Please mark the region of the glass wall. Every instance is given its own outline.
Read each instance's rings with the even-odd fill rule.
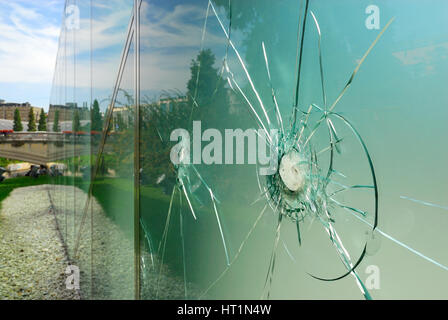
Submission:
[[[54,80],[51,104],[61,108],[60,131],[65,131],[63,139],[51,147],[62,156],[53,167],[59,171],[52,187],[52,199],[70,259],[81,268],[81,295],[88,299],[315,299],[363,299],[447,298],[443,286],[448,277],[447,236],[443,229],[447,221],[447,153],[442,149],[448,97],[442,85],[448,81],[448,25],[442,14],[448,9],[444,1],[361,1],[347,0],[283,1],[193,0],[67,1]],[[76,112],[62,112],[70,106],[87,107],[89,116],[78,124]]]
[[[81,297],[87,299],[131,299],[135,297],[133,210],[134,193],[133,184],[133,136],[122,136],[111,123],[117,111],[133,108],[133,100],[128,98],[127,92],[134,92],[134,50],[132,42],[133,30],[133,1],[66,1],[66,3],[50,108],[59,110],[59,129],[50,124],[52,130],[62,132],[63,139],[50,148],[63,151],[59,160],[54,163],[55,177],[51,195],[69,257],[81,272]],[[129,127],[133,127],[133,121],[130,117],[126,122]]]

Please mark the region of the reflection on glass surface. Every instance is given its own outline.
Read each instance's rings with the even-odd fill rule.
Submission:
[[[57,144],[51,148],[64,150],[65,156],[59,162],[67,169],[55,179],[51,194],[69,257],[81,270],[82,297],[90,299],[134,299],[133,200],[133,161],[133,149],[132,144],[122,142],[133,137],[122,137],[110,127],[103,142],[101,135],[105,121],[104,115],[112,104],[111,100],[120,63],[123,59],[123,45],[127,38],[128,26],[133,5],[133,1],[110,1],[107,5],[98,1],[67,1],[65,20],[63,24],[53,87],[51,104],[57,106],[64,111],[64,107],[75,106],[80,110],[89,109],[82,116],[78,129],[74,125],[74,113],[61,112],[60,124],[66,138],[63,145]],[[117,85],[120,92],[133,91],[134,52],[131,47],[124,56],[125,60],[121,80]],[[117,97],[123,104],[114,103],[117,108],[132,108],[133,104],[132,100],[123,100],[123,93]],[[97,157],[100,147],[104,147],[101,156]],[[134,122],[128,119],[129,127]],[[120,157],[112,156],[119,153]]]
[[[76,104],[90,109],[86,136],[72,131],[55,149],[63,147],[65,171],[52,186],[52,197],[70,257],[83,269],[82,294],[87,298],[191,299],[246,298],[298,299],[303,298],[444,298],[443,283],[447,276],[448,264],[443,227],[446,210],[446,152],[442,149],[447,97],[441,86],[447,79],[447,35],[443,31],[445,2],[433,0],[430,4],[378,1],[375,8],[367,1],[257,1],[218,0],[156,1],[112,1],[107,5],[99,1],[66,2],[80,8],[80,28],[63,26],[51,104],[60,105]],[[435,22],[429,25],[414,19],[416,13]]]

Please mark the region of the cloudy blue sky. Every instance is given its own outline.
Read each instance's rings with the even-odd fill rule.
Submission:
[[[48,106],[57,51],[59,34],[63,13],[64,0],[41,0],[37,1],[25,0],[0,0],[0,98],[10,102],[23,102],[28,101],[36,106],[44,107]]]

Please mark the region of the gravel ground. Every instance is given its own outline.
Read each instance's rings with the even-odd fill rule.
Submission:
[[[71,299],[134,299],[134,256],[133,239],[128,236],[106,215],[97,201],[93,198],[85,221],[84,228],[80,229],[84,204],[86,200],[86,194],[81,190],[72,186],[51,186],[46,185],[15,189],[9,197],[3,201],[0,213],[0,299],[50,299],[54,300]],[[142,252],[141,291],[142,299],[184,299],[184,283],[182,278],[173,276],[167,265],[162,267],[161,277],[159,278],[160,265],[156,256],[151,257],[148,252]],[[65,283],[66,278],[65,270],[70,261],[80,269],[80,292],[67,290]],[[76,235],[81,231],[81,239],[78,255],[74,255],[74,246]],[[189,283],[189,299],[194,298],[198,291]]]
[[[65,271],[68,262],[56,225],[54,215],[49,211],[50,203],[46,187],[38,186],[17,189],[13,191],[9,197],[3,201],[0,213],[0,299],[25,299],[40,300],[79,299],[78,294],[74,291],[67,290],[65,283],[66,276]]]

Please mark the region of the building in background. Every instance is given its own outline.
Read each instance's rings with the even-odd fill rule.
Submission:
[[[157,103],[160,108],[165,111],[169,111],[168,112],[173,110],[175,104],[186,103],[188,102],[188,100],[187,96],[180,96],[172,98],[174,97],[161,98]]]
[[[28,122],[30,109],[32,109],[35,115],[35,119],[39,119],[39,116],[41,112],[42,108],[36,107],[31,106],[29,102],[21,103],[8,103],[3,100],[0,100],[0,119],[8,120],[12,120],[14,119],[14,115],[15,109],[18,109],[20,113],[21,120],[25,122]]]
[[[132,117],[132,112],[130,107],[126,106],[122,106],[118,107],[114,107],[113,111],[113,130],[115,131],[119,131],[122,129],[131,125],[132,120],[131,115]]]
[[[74,109],[78,109],[80,120],[90,120],[90,111],[86,103],[83,103],[83,107],[78,107],[77,103],[68,102],[64,105],[54,105],[50,104],[48,116],[48,122],[54,122],[55,113],[58,109],[59,113],[59,121],[71,121],[73,118]]]

